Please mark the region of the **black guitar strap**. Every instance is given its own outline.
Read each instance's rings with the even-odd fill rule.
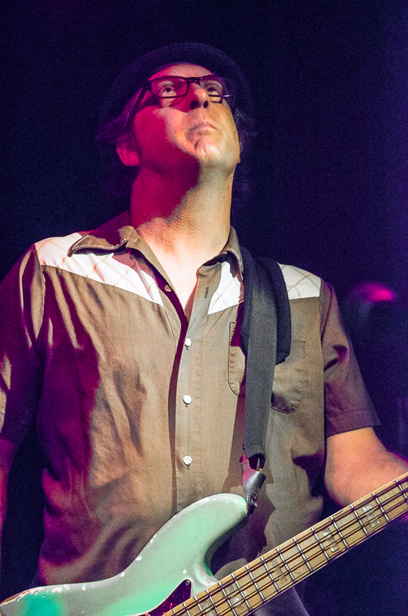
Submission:
[[[273,259],[254,259],[246,249],[242,248],[244,289],[244,311],[241,338],[243,349],[247,356],[244,449],[251,468],[257,470],[263,467],[265,460],[265,448],[267,427],[271,405],[275,365],[284,361],[290,353],[291,333],[291,322],[289,302],[285,283],[281,269]]]

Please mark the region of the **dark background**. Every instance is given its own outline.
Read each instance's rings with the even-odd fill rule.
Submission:
[[[334,285],[342,301],[367,383],[383,421],[382,436],[389,447],[407,455],[407,372],[408,210],[407,206],[408,102],[408,2],[392,0],[375,1],[342,0],[198,1],[19,0],[3,3],[4,36],[1,43],[2,97],[2,179],[0,279],[31,243],[45,237],[95,227],[113,214],[113,206],[99,190],[99,161],[94,135],[99,109],[108,88],[120,71],[139,55],[162,44],[193,39],[225,50],[240,64],[252,85],[256,106],[259,138],[251,166],[255,193],[247,207],[236,212],[233,220],[243,244],[253,251],[311,270]],[[313,577],[308,593],[314,616],[408,614],[407,533],[399,524]],[[17,506],[9,511],[4,594],[15,592],[31,572],[30,555],[38,537]],[[395,291],[396,301],[379,305],[360,295],[351,300],[350,292],[363,281],[376,281]],[[36,462],[23,460],[14,472],[15,493],[27,501]],[[35,514],[25,508],[25,516],[35,521]]]

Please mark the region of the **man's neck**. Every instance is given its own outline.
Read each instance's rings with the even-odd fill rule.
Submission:
[[[232,176],[226,178],[215,173],[201,174],[200,178],[190,178],[184,174],[165,176],[159,175],[152,172],[141,172],[134,183],[131,198],[131,214],[132,222],[153,249],[158,248],[167,255],[183,261],[188,253],[193,261],[203,258],[203,262],[216,255],[224,246],[229,235],[232,180]]]
[[[217,255],[225,245],[229,237],[232,177],[226,182],[225,178],[214,176],[201,179],[193,185],[183,177],[158,178],[151,174],[144,173],[139,175],[133,186],[131,201],[131,211],[132,223],[139,231],[153,251],[168,275],[178,295],[183,307],[187,308],[192,302],[197,279],[197,271],[202,264]]]

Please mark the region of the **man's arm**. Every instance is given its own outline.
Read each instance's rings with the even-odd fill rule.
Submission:
[[[330,496],[341,505],[346,505],[362,497],[402,474],[408,470],[408,464],[394,454],[387,451],[376,436],[373,428],[364,428],[329,436],[327,440],[327,457],[325,475],[325,483]]]

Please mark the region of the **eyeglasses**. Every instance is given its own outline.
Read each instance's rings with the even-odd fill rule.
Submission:
[[[235,95],[235,90],[233,84],[229,79],[213,75],[208,75],[201,77],[164,76],[149,80],[144,84],[133,109],[134,113],[148,90],[153,96],[161,100],[169,100],[182,97],[186,95],[189,89],[190,83],[195,83],[205,90],[213,102],[221,103],[223,99],[227,99],[230,106],[233,110]]]

